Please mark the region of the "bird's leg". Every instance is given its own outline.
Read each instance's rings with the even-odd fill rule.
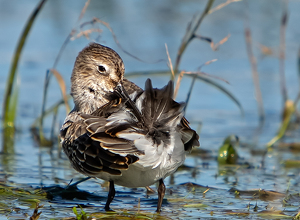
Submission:
[[[158,193],[158,201],[157,208],[156,212],[160,212],[161,210],[162,203],[165,193],[166,188],[164,183],[162,178],[161,180],[160,178],[159,182]]]
[[[114,181],[109,181],[110,185],[109,183],[109,191],[107,201],[105,207],[105,211],[111,211],[110,206],[109,208],[110,204],[114,198],[115,194],[115,192]]]

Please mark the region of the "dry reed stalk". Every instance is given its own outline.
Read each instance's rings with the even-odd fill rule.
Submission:
[[[178,76],[174,92],[173,99],[175,100],[177,96],[180,86],[181,81],[183,77],[183,75],[186,73],[183,71],[182,70]]]
[[[202,71],[198,71],[194,72],[184,72],[184,74],[194,75],[199,76],[204,76],[217,79],[222,81],[228,84],[230,84],[228,81],[220,77],[211,75]]]
[[[298,78],[299,84],[300,86],[300,48],[298,49],[297,62],[298,74]],[[295,105],[296,107],[300,99],[300,91],[299,91],[296,99],[294,103],[295,103]]]
[[[215,44],[211,38],[202,36],[200,35],[195,34],[194,37],[207,42],[209,43],[212,50],[215,51],[219,48],[219,46],[223,44],[229,39],[230,35],[231,34],[229,34],[218,42],[218,43]]]
[[[286,87],[285,70],[285,35],[287,23],[288,15],[288,14],[285,8],[281,19],[280,32],[280,37],[279,56],[279,65],[280,81],[280,85],[283,101],[283,105],[288,99],[287,91]]]
[[[67,115],[70,111],[70,107],[68,103],[68,98],[66,90],[66,86],[63,78],[59,72],[55,69],[50,69],[50,70],[54,76],[55,76],[58,83],[60,87],[62,94],[63,98],[66,108],[66,113]]]
[[[222,3],[219,5],[210,10],[209,10],[208,14],[210,14],[218,10],[219,10],[228,5],[231,3],[241,1],[243,0],[228,0],[224,3]]]
[[[174,72],[176,75],[179,69],[179,65],[181,60],[181,58],[186,48],[193,38],[195,38],[195,34],[204,18],[208,13],[212,6],[214,2],[214,0],[209,0],[207,3],[203,12],[201,15],[197,15],[188,25],[186,32],[182,40],[182,42],[178,50],[178,51],[175,64]]]
[[[253,53],[252,46],[251,30],[247,27],[245,27],[245,35],[247,50],[248,57],[251,65],[253,82],[254,82],[255,92],[255,96],[258,104],[259,120],[261,124],[264,121],[265,117],[264,109],[263,105],[263,101],[260,86],[259,75],[257,69],[257,61]]]
[[[52,69],[56,69],[56,67],[63,51],[72,37],[77,31],[76,32],[76,28],[73,28],[70,33],[67,37],[62,46],[60,49],[60,50],[56,58],[53,66]],[[90,0],[87,0],[77,20],[75,27],[76,27],[83,17],[86,11],[86,10],[90,3]]]
[[[169,53],[168,48],[166,43],[165,46],[168,59],[168,65],[171,71],[172,76],[171,79],[174,80],[175,76],[172,63]]]
[[[201,15],[198,15],[194,18],[192,20],[188,25],[186,32],[182,40],[182,42],[178,50],[178,51],[175,64],[174,73],[177,74],[179,69],[179,65],[181,60],[181,58],[186,48],[193,38],[200,37],[196,33],[199,27],[205,16],[210,14],[222,8],[231,3],[240,1],[242,0],[227,0],[227,2],[221,4],[212,9],[211,8],[214,2],[214,0],[209,0],[206,5],[204,10]],[[220,41],[220,44],[215,47],[212,47],[213,50],[216,50],[218,46],[226,42],[229,37],[230,36],[228,36],[223,39],[224,42]],[[213,41],[209,40],[211,41],[207,40],[211,43]],[[210,38],[208,38],[203,39],[206,40]]]
[[[89,40],[90,40],[90,34],[95,33],[95,32],[102,33],[103,31],[101,29],[97,28],[92,28],[87,30],[81,31],[77,34],[76,35],[76,36],[71,37],[70,41],[71,39],[72,41],[83,36]]]
[[[210,46],[211,46],[212,50],[215,51],[219,48],[219,46],[223,44],[229,39],[230,35],[229,33],[228,35],[221,40],[217,43],[215,44],[212,42]]]

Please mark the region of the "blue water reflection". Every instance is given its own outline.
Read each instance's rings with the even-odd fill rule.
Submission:
[[[29,127],[40,113],[41,109],[43,86],[46,70],[52,67],[55,59],[63,43],[73,28],[78,28],[81,22],[91,21],[94,16],[110,24],[123,48],[146,62],[141,62],[129,56],[118,47],[109,31],[103,26],[99,26],[103,31],[100,35],[96,32],[90,37],[116,50],[125,62],[126,72],[168,70],[165,43],[168,46],[171,59],[175,61],[177,52],[188,23],[196,13],[201,13],[207,1],[154,0],[150,2],[145,0],[135,1],[131,0],[91,1],[83,18],[78,24],[77,20],[85,1],[53,0],[47,2],[38,16],[27,40],[18,69],[21,82],[17,124],[19,131],[15,143],[16,155],[11,155],[5,164],[1,154],[0,172],[8,175],[8,181],[36,186],[55,184],[67,184],[71,177],[81,177],[70,169],[68,162],[62,159],[57,160],[60,154],[56,145],[54,151],[37,147],[31,137]],[[272,138],[278,129],[282,104],[279,77],[279,41],[280,21],[285,5],[283,0],[267,0],[263,1],[245,1],[233,3],[207,16],[198,31],[200,35],[212,38],[215,43],[230,34],[229,40],[216,51],[212,50],[208,43],[195,39],[188,47],[182,58],[180,69],[194,72],[202,64],[213,59],[219,60],[201,69],[205,72],[226,79],[230,84],[218,81],[240,100],[246,115],[242,117],[238,108],[231,100],[218,90],[200,81],[196,83],[187,112],[187,117],[192,123],[192,127],[197,129],[198,124],[202,121],[201,138],[201,149],[210,150],[215,157],[218,148],[226,136],[233,133],[241,137],[243,142],[254,144],[254,148],[264,148],[264,144]],[[18,39],[26,21],[38,1],[34,0],[21,1],[13,0],[0,0],[0,94],[4,94],[5,84],[11,61]],[[299,90],[297,62],[300,34],[299,28],[300,14],[300,1],[290,0],[288,6],[289,17],[286,32],[286,54],[285,71],[289,97],[294,100]],[[254,172],[238,171],[236,175],[240,177],[239,186],[244,189],[265,188],[272,190],[285,191],[289,178],[280,176],[285,173],[280,164],[282,158],[292,158],[297,159],[300,155],[282,154],[274,152],[268,155],[266,162],[269,166],[263,173],[272,175],[269,180],[265,175],[255,182],[249,175],[262,175],[261,171]],[[189,172],[182,171],[175,175],[175,185],[190,181],[227,190],[233,186],[231,176],[227,182],[221,177],[216,178],[218,171],[216,158],[205,159],[189,157],[186,164],[200,168],[200,174],[192,178]],[[253,49],[258,61],[258,69],[266,116],[266,121],[259,137],[254,137],[258,124],[257,108],[250,66],[246,50],[244,31],[247,15],[252,33]],[[77,53],[90,41],[82,37],[68,43],[56,68],[63,75],[69,89],[69,79]],[[48,107],[59,100],[61,96],[58,85],[53,77],[48,95]],[[242,148],[240,151],[243,158],[254,166],[259,168],[262,156],[251,155],[251,150]],[[184,101],[192,78],[183,78],[177,100]],[[106,195],[95,180],[87,184],[82,184],[82,189]],[[169,76],[152,76],[153,84],[161,88],[169,80]],[[147,76],[130,79],[143,88]],[[264,55],[261,51],[261,45],[269,47],[274,54]],[[60,118],[56,126],[58,131],[66,112],[62,109],[59,114]],[[52,118],[46,120],[45,129],[49,134]],[[211,166],[207,169],[201,168],[201,162],[208,162]],[[215,6],[225,1],[215,1]],[[0,95],[0,104],[4,101]],[[290,173],[297,175],[297,170]],[[273,173],[281,168],[278,174]],[[155,62],[163,58],[163,62]],[[125,201],[124,207],[128,207]],[[276,179],[277,185],[273,184]],[[122,191],[121,187],[116,190]]]

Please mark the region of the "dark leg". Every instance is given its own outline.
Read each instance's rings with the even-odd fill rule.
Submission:
[[[158,201],[157,208],[156,212],[160,212],[161,210],[162,203],[165,193],[166,188],[164,183],[162,178],[161,180],[160,178],[159,182],[158,193]]]
[[[109,186],[109,192],[107,200],[105,207],[105,211],[111,211],[110,206],[109,208],[110,204],[114,198],[115,194],[114,182],[113,181],[109,181],[110,185]]]

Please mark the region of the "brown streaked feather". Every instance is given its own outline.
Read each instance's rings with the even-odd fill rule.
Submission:
[[[98,148],[95,150],[98,150],[98,153],[96,157],[100,158],[105,166],[111,167],[110,166],[110,164],[115,164],[122,165],[126,164],[127,160],[126,158],[120,155],[116,154],[113,153],[109,151],[104,149],[100,146],[102,144],[96,141],[93,141],[93,145],[89,148]]]
[[[113,145],[118,144],[127,144],[130,142],[124,139],[119,138],[115,138],[106,133],[102,132],[104,133],[96,133],[91,135],[90,137],[94,140],[102,143],[105,144]]]
[[[188,120],[184,117],[183,117],[181,121],[181,125],[182,129],[180,129],[180,133],[182,134],[182,140],[184,144],[185,150],[185,151],[189,151],[194,147],[200,147],[199,139],[199,135],[193,130],[190,128]]]
[[[94,133],[98,131],[99,132],[103,130],[103,131],[105,130],[103,126],[104,124],[105,126],[106,120],[104,120],[100,118],[98,120],[94,118],[92,119],[85,120],[85,124],[87,125],[87,129],[90,133]]]
[[[99,152],[99,150],[97,150],[97,148],[90,146],[89,147],[88,146],[84,152],[85,154],[94,158],[96,158],[98,156]]]
[[[88,155],[85,161],[86,163],[86,164],[90,166],[101,170],[102,168],[103,170],[103,163],[100,158],[90,158]]]
[[[116,99],[111,100],[111,101],[99,108],[90,115],[95,116],[104,117],[106,118],[111,114],[117,111],[121,107],[122,99],[118,97],[116,97]]]
[[[134,124],[122,124],[118,126],[112,126],[106,129],[105,132],[106,133],[113,137],[116,137],[117,133],[119,133],[119,132],[127,130],[128,129],[132,131],[130,132],[136,132],[136,131],[133,127],[137,126]],[[101,132],[97,130],[96,132]]]
[[[187,120],[184,116],[181,121],[181,123],[183,127],[190,128],[188,120]]]
[[[91,115],[81,114],[82,118],[85,118],[84,122],[89,132],[89,137],[96,142],[99,142],[101,147],[111,152],[124,155],[128,154],[132,154],[137,155],[144,154],[135,147],[133,142],[131,141],[116,137],[117,133],[126,131],[137,132],[136,128],[137,124],[132,122],[131,118],[127,118],[130,122],[127,123],[123,121],[126,119],[121,119],[122,122],[108,123],[106,120],[105,123],[100,122],[96,122],[96,118],[100,119],[97,121],[102,121],[104,118],[98,115],[104,115],[108,116],[108,114],[104,113],[107,106],[113,106],[109,104],[103,106],[97,110],[96,109],[98,116],[94,111]],[[125,108],[125,101],[118,98],[117,101],[112,99],[111,103],[114,103],[114,111],[118,112],[120,109]],[[110,108],[110,115],[114,113]]]
[[[135,91],[137,94],[141,94],[143,91],[143,89],[142,89],[138,86],[132,82],[125,78],[124,78],[122,83],[124,87],[128,94],[133,94]]]
[[[138,161],[139,159],[139,158],[133,155],[130,155],[130,154],[126,156],[127,161],[128,159],[127,164],[132,164]]]
[[[80,120],[76,122],[68,121],[65,123],[64,128],[61,132],[62,141],[63,148],[72,163],[72,166],[78,171],[82,173],[87,175],[96,177],[98,173],[103,172],[107,172],[113,175],[121,175],[120,170],[127,169],[129,165],[137,161],[139,159],[133,155],[123,156],[119,155],[101,147],[101,143],[99,141],[91,139],[91,134],[88,130],[89,123],[91,123],[89,131],[95,129],[94,124],[105,125],[100,122],[103,122],[103,118],[95,116],[81,114],[80,117],[87,119],[86,124],[84,120]],[[130,149],[128,153],[136,152],[136,148],[132,150],[132,146],[128,145],[128,141],[123,140],[121,141],[117,141],[117,144],[126,144],[126,146],[121,150],[126,153],[126,149]],[[104,133],[105,135],[103,140],[109,143],[116,142],[112,136],[111,138],[108,134]]]
[[[158,121],[163,114],[167,112],[170,113],[170,110],[173,111],[172,106],[173,99],[171,98],[173,94],[173,85],[172,81],[169,82],[167,86],[166,86],[161,89],[153,89],[152,84],[150,79],[147,79],[145,85],[145,98],[143,102],[143,106],[145,106],[143,109],[143,116],[148,119],[148,123],[154,122]],[[178,112],[179,114],[182,112]]]
[[[81,153],[87,153],[88,146],[86,145],[79,144],[77,148],[77,150]]]
[[[103,143],[100,143],[101,147],[115,153],[120,154],[124,154],[125,151],[127,153],[125,154],[141,155],[145,154],[143,153],[135,148],[134,148],[131,146],[127,144],[123,144],[109,145],[106,144],[105,146]]]
[[[75,153],[74,151],[75,155],[79,162],[85,162],[85,155],[79,151],[75,151]]]

